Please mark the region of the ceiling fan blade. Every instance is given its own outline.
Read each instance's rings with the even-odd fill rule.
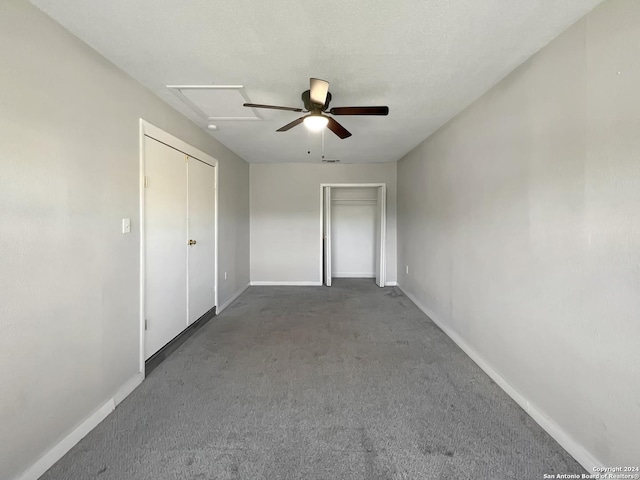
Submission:
[[[297,112],[301,112],[304,111],[300,108],[298,108],[279,106],[267,105],[248,103],[244,103],[243,106],[245,107],[258,108],[273,109],[289,111]]]
[[[323,106],[326,101],[329,85],[327,81],[315,78],[310,78],[310,96],[311,102],[317,105]]]
[[[328,121],[327,128],[328,128],[339,137],[343,139],[350,137],[352,134],[347,130],[339,123],[334,119],[328,116]]]
[[[277,132],[282,132],[287,131],[303,122],[303,121],[305,117],[301,117],[278,129]]]
[[[390,109],[386,106],[361,106],[357,107],[335,107],[330,109],[329,112],[334,115],[388,115]]]

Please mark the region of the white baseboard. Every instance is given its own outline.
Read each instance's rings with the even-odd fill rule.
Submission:
[[[331,274],[333,278],[375,278],[375,273],[337,273],[335,272]]]
[[[241,294],[245,292],[246,290],[250,285],[249,282],[247,285],[239,290],[218,309],[217,308],[216,314],[219,314],[238,298]]]
[[[16,480],[36,480],[41,476],[83,438],[111,413],[119,403],[121,403],[144,379],[144,374],[139,372],[130,379],[115,393],[113,397],[106,402],[55,445],[50,449],[23,473],[16,478]]]
[[[406,291],[402,286],[398,285],[399,289],[421,310],[448,336],[500,387],[535,421],[590,473],[597,467],[602,468],[606,466],[600,461],[561,427],[558,423],[548,416],[540,409],[529,401],[526,397],[517,390],[503,377],[474,349],[458,334],[448,326],[429,309],[423,305],[411,294]]]
[[[127,397],[143,382],[145,377],[143,372],[139,372],[130,379],[115,393],[113,397],[114,405],[117,406]]]
[[[322,282],[318,281],[273,281],[251,281],[250,284],[252,286],[322,286]]]
[[[385,281],[385,286],[396,286],[398,285],[396,281],[387,281],[386,283]]]

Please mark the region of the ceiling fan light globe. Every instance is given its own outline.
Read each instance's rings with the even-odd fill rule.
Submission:
[[[307,129],[315,132],[320,131],[327,126],[328,122],[328,118],[324,116],[318,115],[309,115],[304,119],[304,123]]]

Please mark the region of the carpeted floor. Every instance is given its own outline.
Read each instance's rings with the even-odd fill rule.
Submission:
[[[542,479],[544,473],[586,473],[583,469],[396,288],[379,289],[371,280],[336,279],[333,287],[251,287],[233,305],[202,328],[159,367],[115,411],[41,478],[45,480],[62,479],[138,480],[235,479],[366,479]]]

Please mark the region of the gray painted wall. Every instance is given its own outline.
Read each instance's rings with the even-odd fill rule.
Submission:
[[[610,0],[590,13],[400,161],[398,168],[398,283],[472,350],[576,445],[585,465],[591,461],[611,466],[637,465],[640,458],[638,427],[640,423],[640,170],[640,67],[638,49],[640,42],[640,3],[635,0]]]
[[[364,165],[358,164],[251,164],[251,280],[275,282],[319,282],[320,249],[322,244],[320,228],[320,183],[387,183],[387,249],[387,282],[396,282],[396,162],[389,163]]]
[[[0,379],[0,478],[13,479],[112,396],[139,368],[139,137],[138,122],[139,116],[219,159],[219,272],[229,271],[228,280],[219,280],[220,305],[249,282],[249,165],[28,3],[16,0],[0,1],[0,253]],[[121,234],[121,218],[132,218],[132,234]]]

